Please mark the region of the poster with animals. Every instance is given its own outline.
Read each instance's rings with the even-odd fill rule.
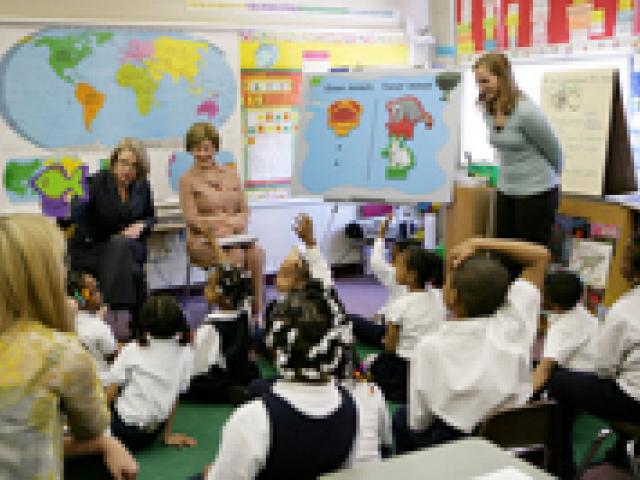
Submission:
[[[457,71],[406,71],[306,74],[303,80],[303,101],[291,193],[302,196],[318,196],[332,200],[380,200],[396,202],[434,201],[447,203],[450,199],[455,161],[459,158],[460,131],[461,74]]]

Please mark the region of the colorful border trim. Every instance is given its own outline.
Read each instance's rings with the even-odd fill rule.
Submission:
[[[360,9],[347,7],[330,7],[315,5],[311,5],[305,6],[292,3],[266,3],[244,2],[218,2],[203,0],[187,0],[187,7],[195,9],[221,9],[242,10],[273,13],[285,13],[297,12],[307,14],[336,15],[362,16],[393,19],[397,17],[398,13],[393,10]]]

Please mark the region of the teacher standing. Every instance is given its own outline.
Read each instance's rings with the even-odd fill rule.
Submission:
[[[483,106],[491,144],[498,152],[500,160],[500,175],[498,184],[496,214],[496,237],[521,239],[549,246],[558,203],[558,181],[562,164],[562,152],[560,144],[548,120],[538,105],[519,90],[514,80],[510,63],[506,56],[500,53],[488,53],[479,58],[473,67],[479,92],[479,103]]]

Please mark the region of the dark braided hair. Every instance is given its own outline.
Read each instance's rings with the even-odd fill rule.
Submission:
[[[326,381],[328,377],[338,375],[345,362],[348,339],[344,329],[346,325],[341,320],[343,311],[330,292],[324,289],[321,282],[310,279],[303,288],[292,291],[286,298],[274,307],[272,327],[267,337],[267,341],[275,352],[275,362],[282,375],[286,378],[307,381]]]
[[[231,307],[235,309],[240,309],[248,298],[252,296],[252,280],[249,272],[237,266],[229,264],[221,264],[216,266],[217,282],[214,286],[217,290],[219,295],[229,300]]]
[[[143,346],[148,345],[148,336],[163,339],[168,339],[179,337],[179,343],[186,346],[190,340],[190,330],[185,315],[175,299],[167,295],[157,295],[151,297],[147,300],[142,308],[140,316],[141,331],[138,339],[138,343]]]

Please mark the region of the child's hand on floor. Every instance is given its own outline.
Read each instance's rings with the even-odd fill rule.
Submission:
[[[179,448],[196,446],[198,444],[196,439],[183,434],[177,433],[173,434],[169,434],[164,436],[164,443],[166,446],[170,446]]]

